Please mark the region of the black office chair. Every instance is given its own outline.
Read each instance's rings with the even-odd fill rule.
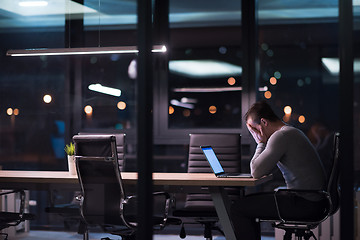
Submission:
[[[208,173],[212,172],[210,167],[200,148],[201,145],[208,145],[212,146],[226,172],[240,172],[241,168],[241,143],[240,134],[190,134],[189,154],[188,163],[188,173]],[[224,234],[220,227],[217,225],[218,219],[219,221],[210,193],[204,192],[200,192],[188,193],[186,197],[184,208],[180,209],[175,209],[173,212],[173,216],[188,219],[183,221],[183,224],[199,223],[204,225],[204,238],[208,239],[212,239],[212,230],[218,230],[223,236]],[[233,200],[239,197],[241,192],[239,188],[226,188],[227,191],[231,200]],[[180,235],[181,239],[186,237],[184,224],[181,229]]]
[[[294,233],[298,240],[303,238],[306,240],[310,239],[311,237],[316,238],[312,231],[314,229],[322,222],[332,215],[336,213],[339,208],[340,197],[339,184],[340,173],[339,162],[339,144],[340,136],[339,132],[334,134],[333,155],[331,173],[329,177],[326,191],[313,191],[290,189],[280,189],[275,192],[274,196],[276,201],[278,214],[280,221],[279,223],[274,223],[274,227],[285,230],[284,240],[291,240]],[[323,209],[319,209],[322,214],[314,213],[300,219],[298,216],[287,216],[286,210],[282,209],[282,204],[280,198],[282,194],[310,194],[308,193],[318,195],[328,201],[324,201]]]
[[[89,133],[81,132],[77,134],[80,135],[100,135],[105,136],[103,135],[115,136],[116,140],[116,149],[117,155],[120,171],[125,171],[126,163],[126,134],[124,133],[109,134],[97,133]]]
[[[134,239],[137,228],[136,201],[136,196],[127,196],[123,185],[120,171],[116,146],[116,140],[115,136],[88,135],[75,135],[73,139],[75,146],[75,158],[78,176],[82,194],[81,201],[81,215],[87,226],[100,226],[106,232],[120,236],[124,239]],[[170,200],[169,194],[162,192],[158,192],[153,195],[163,198],[163,212],[157,216],[154,216],[152,224],[155,230],[160,230],[164,228],[167,222]],[[88,227],[84,235],[84,239],[88,239]]]
[[[69,203],[65,203],[61,204],[57,203],[55,199],[51,199],[51,206],[45,208],[45,212],[59,215],[64,219],[64,223],[65,229],[70,229],[73,224],[79,224],[77,233],[83,234],[85,230],[85,225],[82,220],[80,213],[80,202],[78,198],[79,194],[75,192],[73,195],[73,200]],[[118,133],[116,134],[108,134],[109,136],[111,135],[115,136],[116,140],[116,147],[118,160],[120,171],[123,171],[125,168],[125,162],[126,140],[126,133]],[[107,134],[94,133],[90,133],[80,132],[79,135],[105,135]],[[52,197],[55,198],[59,195],[52,193]]]
[[[30,213],[25,213],[25,191],[23,190],[12,190],[10,191],[0,192],[0,196],[5,196],[11,194],[16,194],[18,193],[20,197],[20,204],[19,211],[15,212],[0,211],[0,230],[13,226],[17,226],[18,225],[26,220],[33,220],[35,217],[35,215]],[[7,240],[8,238],[8,234],[6,233],[0,233],[1,235],[5,236],[4,239]]]

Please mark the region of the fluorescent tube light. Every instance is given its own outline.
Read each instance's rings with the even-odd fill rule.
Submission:
[[[121,90],[114,88],[103,86],[100,84],[92,84],[88,86],[88,89],[94,91],[105,94],[113,96],[120,97],[121,93]]]
[[[194,104],[186,103],[181,102],[175,99],[172,99],[170,102],[172,105],[185,108],[190,109],[194,109]]]
[[[23,16],[31,17],[38,16],[59,16],[67,14],[77,14],[84,13],[82,14],[93,13],[99,13],[95,10],[82,4],[76,3],[75,1],[67,0],[54,0],[48,1],[40,0],[36,1],[36,0],[32,1],[14,0],[1,0],[0,9],[16,14]],[[25,20],[28,21],[28,19]]]
[[[338,75],[339,73],[340,66],[339,65],[339,59],[337,58],[323,58],[321,59],[322,63],[327,70],[333,75]]]
[[[211,92],[229,92],[238,91],[242,91],[242,87],[219,87],[207,88],[203,87],[201,88],[197,88],[193,87],[195,88],[173,88],[172,91],[175,92],[190,92],[194,93]]]
[[[47,48],[33,49],[11,50],[8,50],[6,54],[8,56],[52,56],[75,55],[79,55],[110,54],[139,53],[137,46],[126,46],[124,47],[100,47],[78,48],[59,48],[51,49]],[[167,51],[166,46],[162,45],[155,45],[151,52],[159,53]]]
[[[17,3],[20,5],[18,6],[25,7],[40,7],[47,6],[48,4],[48,2],[46,1],[25,1]]]
[[[193,87],[195,88],[173,88],[172,91],[175,92],[191,92],[195,93],[210,92],[227,92],[242,91],[242,87],[222,87],[204,88],[197,88]],[[268,90],[268,87],[266,86],[262,87],[259,87],[259,91],[262,92],[264,92]],[[189,99],[185,98],[182,98],[181,102],[182,102],[191,103],[187,101]],[[195,99],[195,103],[197,102]],[[182,100],[184,99],[184,101]]]
[[[268,87],[266,86],[262,87],[258,87],[260,88],[258,89],[261,93],[262,92],[268,91]]]
[[[208,78],[227,77],[232,76],[241,75],[242,71],[242,67],[236,65],[221,61],[215,60],[173,60],[169,62],[169,68],[170,72],[188,77],[195,78]]]
[[[335,76],[339,75],[340,67],[340,65],[339,58],[322,58],[321,60],[323,65],[331,75]],[[354,69],[354,73],[356,74],[360,73],[360,60],[359,58],[355,58],[357,59],[354,59],[354,63],[353,67]]]

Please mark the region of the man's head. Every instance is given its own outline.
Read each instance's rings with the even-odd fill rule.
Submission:
[[[248,111],[245,115],[246,124],[249,130],[253,135],[256,141],[265,142],[272,134],[275,131],[283,124],[273,111],[269,105],[265,101],[261,101],[252,105]]]
[[[259,124],[261,123],[261,119],[265,119],[271,122],[273,122],[280,121],[280,120],[277,115],[276,115],[268,104],[264,101],[260,101],[253,104],[245,115],[245,119],[246,123],[250,117],[254,123]]]

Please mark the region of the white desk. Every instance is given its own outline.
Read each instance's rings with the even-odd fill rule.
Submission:
[[[153,186],[173,186],[190,187],[199,186],[208,187],[212,196],[215,207],[227,240],[236,240],[236,238],[231,221],[229,217],[230,209],[230,202],[224,190],[224,187],[233,186],[243,187],[248,186],[256,186],[269,180],[273,177],[269,176],[260,179],[246,178],[216,178],[214,174],[210,173],[153,173]],[[79,185],[77,175],[71,175],[67,172],[61,171],[10,171],[0,170],[0,189],[9,189],[20,188],[34,190],[52,187],[67,185],[79,188]],[[137,180],[137,173],[133,172],[123,172],[121,174],[124,184],[136,184]]]

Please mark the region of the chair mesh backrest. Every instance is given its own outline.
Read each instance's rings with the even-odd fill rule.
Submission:
[[[199,133],[190,135],[188,167],[187,171],[190,173],[213,173],[200,147],[203,145],[208,145],[212,146],[223,167],[226,172],[241,172],[241,138],[240,134],[197,134]],[[189,193],[186,198],[185,207],[207,206],[212,207],[213,205],[210,194],[198,193]],[[225,188],[231,199],[239,197],[240,192],[238,188]]]
[[[333,161],[331,171],[328,182],[328,188],[327,190],[330,195],[332,203],[332,205],[330,211],[330,215],[334,214],[338,209],[340,204],[339,205],[340,199],[339,181],[340,177],[340,168],[339,164],[340,158],[339,146],[340,140],[340,133],[335,133],[334,135],[333,148]]]
[[[93,225],[115,224],[117,225],[122,223],[120,212],[120,202],[125,196],[124,190],[121,179],[117,156],[116,145],[116,140],[115,136],[105,135],[75,135],[73,139],[75,146],[75,156],[79,180],[81,187],[83,198],[81,205],[81,215],[88,224]]]
[[[101,136],[109,135],[109,136],[111,135],[116,137],[116,146],[118,159],[120,170],[120,171],[124,171],[125,169],[125,165],[126,161],[125,160],[126,142],[126,135],[125,133],[109,134],[103,134],[95,133],[97,134],[88,133],[84,133],[80,132],[79,135],[103,135]]]

